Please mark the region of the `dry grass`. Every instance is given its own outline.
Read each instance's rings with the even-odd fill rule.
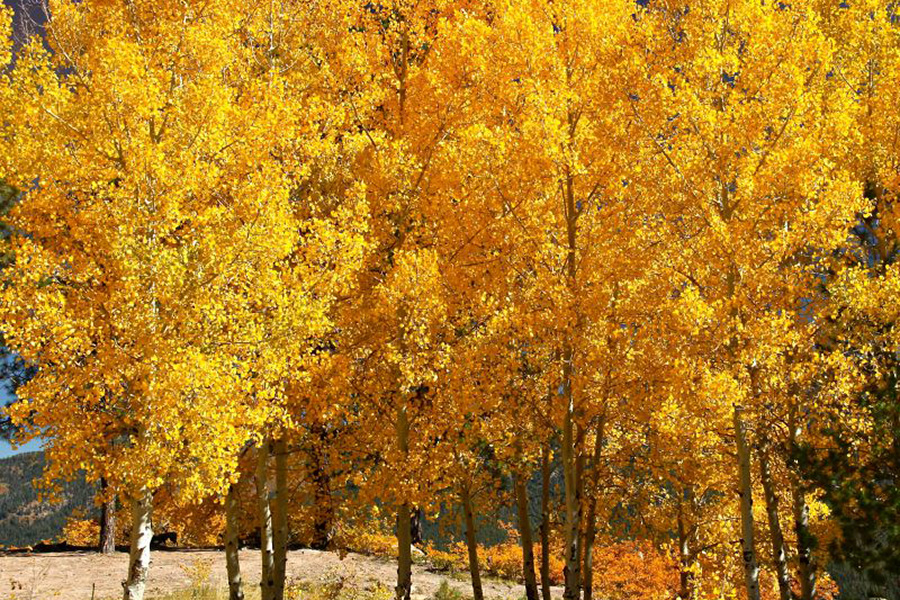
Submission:
[[[323,584],[314,584],[290,583],[285,591],[285,600],[389,600],[394,597],[392,590],[385,586],[378,586],[373,589],[364,590],[348,585],[339,580]],[[202,577],[187,588],[160,596],[155,596],[148,600],[228,600],[228,593],[227,589],[213,587],[207,583],[209,578],[202,578],[203,571],[201,567],[196,573]],[[450,586],[446,580],[442,580],[440,585],[429,600],[471,600],[471,598]],[[260,596],[259,589],[254,586],[253,589],[245,589],[245,600],[258,600]]]
[[[380,584],[365,590],[359,588],[343,577],[336,577],[325,582],[311,583],[292,581],[285,588],[285,600],[391,600],[393,593],[389,588]],[[228,589],[211,584],[212,560],[200,558],[180,567],[190,580],[189,587],[160,596],[154,596],[149,600],[228,600]],[[261,595],[258,587],[244,585],[245,600],[258,600]]]
[[[118,600],[121,596],[121,582],[127,570],[128,554],[122,552],[106,555],[89,552],[62,552],[27,555],[0,555],[0,600]],[[290,591],[287,600],[392,600],[397,566],[394,560],[349,553],[345,555],[311,550],[293,550],[288,553],[287,569]],[[147,600],[225,600],[227,596],[227,578],[223,551],[217,550],[153,552],[146,594]],[[465,572],[437,572],[427,564],[414,564],[412,600],[462,600],[471,595],[471,587]],[[260,563],[258,550],[244,549],[240,552],[246,600],[259,600]],[[521,599],[525,589],[517,582],[485,577],[483,581],[486,599],[491,600]],[[556,587],[552,589],[554,600],[562,597],[562,589]]]
[[[285,600],[389,600],[394,597],[392,591],[386,587],[373,590],[363,590],[335,584],[313,585],[292,583],[285,589]],[[154,596],[147,600],[228,600],[228,590],[224,588],[211,586],[205,583],[194,583],[190,587],[159,596]],[[244,587],[245,600],[260,600],[260,591],[255,585],[251,588]]]

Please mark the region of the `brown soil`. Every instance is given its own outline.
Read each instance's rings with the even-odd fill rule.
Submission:
[[[0,600],[106,600],[120,597],[122,580],[127,570],[128,555],[121,552],[108,556],[90,552],[59,552],[0,556]],[[395,561],[348,553],[342,560],[337,553],[308,550],[298,550],[288,553],[288,580],[296,583],[317,584],[343,581],[345,585],[361,589],[392,588],[396,577]],[[204,565],[210,565],[210,584],[226,587],[224,552],[215,550],[170,550],[153,552],[147,592],[148,600],[165,593],[189,587],[193,581],[192,571],[204,571]],[[429,599],[444,580],[467,596],[472,595],[469,580],[461,575],[433,572],[425,565],[413,565],[413,600]],[[508,600],[519,600],[525,596],[523,585],[488,578],[484,583],[485,597]],[[258,585],[260,575],[259,554],[251,550],[242,550],[240,554],[245,589]],[[561,597],[561,591],[555,588],[554,597]]]

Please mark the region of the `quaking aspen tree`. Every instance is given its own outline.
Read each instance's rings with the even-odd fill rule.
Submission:
[[[166,12],[157,3],[120,6],[51,2],[47,38],[52,54],[36,38],[23,47],[4,78],[3,101],[8,107],[4,134],[20,141],[17,152],[3,156],[3,169],[10,179],[31,182],[20,211],[12,217],[23,236],[13,241],[16,261],[3,302],[4,331],[20,355],[39,369],[17,413],[33,434],[49,436],[50,475],[63,477],[82,467],[92,479],[101,474],[133,505],[132,557],[124,596],[140,599],[148,566],[151,494],[164,481],[177,482],[183,496],[200,496],[224,481],[243,434],[238,424],[217,415],[239,393],[234,371],[226,357],[205,351],[221,330],[215,320],[219,278],[237,277],[278,245],[243,246],[280,221],[276,195],[269,193],[269,173],[241,177],[257,150],[237,144],[225,165],[216,164],[218,150],[243,135],[259,116],[251,113],[243,124],[225,122],[235,104],[222,101],[235,91],[229,82],[202,76],[222,69],[232,55],[219,49],[210,35],[230,18],[221,12],[201,15],[192,7],[179,5]],[[242,200],[267,203],[265,218],[251,225],[242,219]],[[91,454],[91,440],[99,435],[119,441],[101,456]],[[219,243],[224,239],[243,241],[226,253]],[[172,55],[179,42],[190,48],[188,53]],[[220,202],[232,203],[232,211],[221,211]]]
[[[809,470],[833,508],[847,543],[842,554],[854,562],[868,564],[875,573],[896,572],[897,554],[875,549],[897,547],[893,525],[898,508],[897,497],[879,483],[892,478],[876,474],[897,471],[889,449],[896,447],[897,419],[892,395],[897,383],[893,356],[897,347],[897,303],[892,291],[897,290],[897,236],[898,148],[896,111],[891,108],[897,101],[898,61],[898,20],[895,6],[868,1],[831,6],[824,2],[817,3],[823,29],[835,45],[836,60],[830,74],[854,102],[855,145],[846,160],[870,203],[867,211],[861,215],[840,258],[836,260],[825,287],[830,295],[832,328],[825,334],[831,356],[853,356],[861,388],[851,402],[828,401],[829,385],[816,401],[829,407],[830,414],[843,414],[838,431],[827,437],[811,439],[805,430],[807,422],[803,413],[792,415],[791,447],[810,454],[816,467]],[[801,557],[803,598],[815,593],[814,573],[816,561],[807,547]],[[802,479],[794,487],[796,523],[807,524],[809,519]],[[869,533],[877,531],[883,542],[871,544]],[[849,454],[841,445],[849,443],[855,450]],[[861,499],[878,498],[872,505]],[[802,536],[808,547],[810,536]]]
[[[478,365],[490,355],[471,351],[480,347],[471,345],[472,339],[460,341],[459,360],[452,362],[444,385],[435,390],[439,410],[427,417],[435,427],[434,452],[430,459],[443,473],[435,477],[435,489],[439,492],[441,486],[447,486],[449,497],[458,496],[454,500],[459,504],[473,598],[485,598],[481,578],[477,524],[479,514],[496,507],[496,488],[498,484],[495,449],[504,443],[503,430],[495,421],[502,405],[490,397],[487,385],[481,385],[485,373],[479,372]]]
[[[246,329],[234,351],[251,367],[256,389],[250,402],[259,409],[260,449],[270,453],[274,467],[274,480],[258,483],[270,489],[265,502],[260,501],[260,523],[267,523],[266,510],[272,514],[272,557],[263,561],[272,571],[270,594],[277,600],[284,596],[286,552],[290,536],[289,526],[287,474],[292,438],[303,424],[294,420],[303,414],[312,422],[343,418],[341,403],[324,404],[324,398],[333,398],[311,389],[311,384],[322,372],[337,368],[330,349],[336,345],[334,303],[350,291],[361,261],[368,249],[365,187],[350,174],[355,157],[368,146],[368,135],[356,129],[353,105],[341,99],[345,93],[346,60],[339,8],[329,4],[284,3],[253,13],[243,30],[253,48],[261,82],[269,77],[268,90],[279,107],[279,117],[286,126],[284,136],[272,150],[275,163],[281,167],[281,184],[289,206],[292,231],[290,252],[262,274],[246,294],[239,309]]]
[[[416,452],[429,450],[426,424],[417,415],[431,401],[430,392],[447,357],[443,339],[452,331],[445,322],[452,313],[442,292],[439,255],[434,246],[435,228],[428,215],[436,163],[460,113],[459,84],[440,72],[444,64],[444,35],[451,30],[454,3],[398,3],[371,6],[355,14],[348,42],[371,72],[361,73],[358,85],[361,99],[352,98],[358,126],[370,134],[369,164],[357,173],[366,182],[371,210],[380,217],[372,223],[373,249],[351,306],[346,307],[347,329],[356,333],[354,345],[363,382],[356,389],[369,405],[361,407],[371,418],[374,432],[390,426],[394,433],[377,441],[385,454],[387,469],[376,474],[388,491],[382,496],[397,508],[396,526],[399,550],[397,598],[409,598],[411,587],[411,515],[429,502],[425,494],[432,471]],[[381,440],[393,440],[388,447]]]
[[[658,171],[672,201],[661,224],[676,242],[664,259],[680,289],[683,315],[696,323],[688,355],[706,361],[702,369],[704,392],[733,405],[733,431],[739,457],[736,480],[741,504],[743,553],[748,598],[759,598],[756,549],[752,541],[753,524],[750,450],[766,357],[778,354],[776,333],[798,310],[798,290],[814,286],[815,262],[840,243],[856,213],[863,209],[861,193],[839,161],[849,139],[848,100],[827,75],[833,61],[832,48],[817,26],[817,14],[807,7],[749,2],[723,5],[648,7],[639,18],[659,22],[667,33],[657,42],[680,49],[651,64],[651,76],[659,85],[655,94],[633,99],[633,110],[642,120],[647,141],[657,146]],[[765,40],[780,40],[775,47]]]
[[[30,182],[21,210],[13,218],[23,235],[13,241],[16,264],[6,275],[11,281],[2,303],[4,330],[16,351],[39,369],[16,415],[32,434],[49,437],[50,477],[65,477],[82,468],[131,500],[135,511],[131,566],[125,596],[140,599],[148,565],[151,494],[163,481],[175,484],[179,494],[196,498],[226,489],[239,452],[257,427],[269,422],[282,362],[270,360],[276,351],[309,356],[283,340],[309,340],[328,325],[322,316],[334,291],[311,287],[345,278],[333,264],[357,264],[364,219],[357,186],[305,202],[290,193],[308,181],[316,163],[328,169],[328,158],[352,149],[355,138],[321,125],[339,123],[342,113],[298,83],[320,75],[315,59],[279,66],[253,39],[275,39],[271,21],[236,4],[202,5],[128,2],[124,4],[51,2],[46,50],[36,38],[22,48],[6,73],[2,93],[7,112],[4,134],[17,141],[18,151],[3,155],[3,172],[12,180]],[[98,435],[117,440],[103,456],[91,454],[89,441]],[[262,308],[282,300],[274,322]]]
[[[498,4],[488,26],[475,30],[480,40],[486,36],[493,51],[490,57],[470,55],[474,72],[481,72],[492,103],[487,106],[477,140],[495,156],[486,169],[472,174],[490,184],[487,199],[502,215],[512,253],[501,257],[520,287],[524,285],[522,317],[550,349],[542,354],[556,357],[557,372],[550,383],[554,392],[554,419],[559,427],[565,499],[566,598],[580,596],[582,509],[582,465],[589,450],[585,448],[587,429],[600,408],[598,399],[585,398],[585,384],[602,365],[590,363],[584,339],[596,317],[592,308],[606,305],[615,279],[634,275],[617,272],[616,251],[628,245],[637,228],[622,224],[639,222],[640,206],[626,202],[621,175],[627,165],[618,161],[629,146],[628,132],[609,123],[629,121],[627,98],[631,78],[630,43],[626,33],[633,6],[622,3],[608,5],[574,2],[546,6],[539,2]]]

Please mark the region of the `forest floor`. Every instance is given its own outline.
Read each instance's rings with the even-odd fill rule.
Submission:
[[[45,553],[0,555],[0,600],[107,600],[121,597],[121,582],[127,571],[128,555],[122,551],[112,555],[102,555],[91,552]],[[396,563],[391,560],[349,553],[343,559],[336,553],[311,550],[294,550],[288,555],[287,580],[294,586],[342,586],[365,592],[381,591],[379,597],[389,596],[396,579]],[[227,586],[224,552],[215,550],[164,550],[153,552],[147,591],[148,600],[202,583],[223,588]],[[432,599],[444,580],[463,596],[471,596],[471,584],[465,575],[434,572],[425,563],[413,566],[412,600]],[[519,600],[525,596],[524,587],[513,582],[487,578],[483,582],[485,596],[492,599]],[[260,564],[258,551],[242,550],[240,554],[242,572],[246,590],[258,586],[260,578]],[[554,589],[554,597],[561,597],[561,589]]]

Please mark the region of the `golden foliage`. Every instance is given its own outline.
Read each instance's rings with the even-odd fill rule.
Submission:
[[[837,417],[864,433],[871,425],[864,414],[843,414],[862,384],[884,380],[881,364],[866,357],[900,349],[894,330],[900,273],[893,255],[900,174],[896,133],[900,46],[891,14],[872,0],[836,7],[834,2],[568,0],[363,2],[211,2],[52,0],[46,33],[13,46],[11,9],[2,9],[0,178],[23,192],[6,220],[0,326],[5,345],[36,370],[8,411],[21,439],[45,437],[49,479],[102,479],[126,502],[145,490],[155,494],[155,519],[187,545],[218,544],[224,528],[222,497],[248,471],[246,449],[279,439],[290,449],[291,524],[299,541],[336,535],[336,546],[386,556],[398,552],[389,530],[369,531],[366,516],[402,506],[434,514],[465,494],[482,514],[501,504],[506,479],[530,477],[551,454],[564,482],[551,577],[574,573],[577,540],[590,528],[610,541],[597,548],[597,592],[610,598],[671,596],[677,569],[655,545],[680,536],[680,564],[698,595],[735,595],[741,579],[732,542],[759,523],[768,518],[762,501],[740,512],[734,452],[745,426],[754,460],[771,451],[773,498],[812,507],[812,529],[825,540],[836,536],[826,508],[804,490],[790,453]],[[522,550],[512,541],[479,550],[486,573],[519,578]],[[847,232],[861,220],[877,224],[886,239],[852,247]],[[90,524],[73,518],[65,535],[84,540],[95,535]],[[434,555],[436,562],[459,567],[460,548]],[[621,539],[621,511],[642,515]],[[763,492],[754,473],[742,498]],[[246,534],[257,522],[245,517],[237,529]]]

